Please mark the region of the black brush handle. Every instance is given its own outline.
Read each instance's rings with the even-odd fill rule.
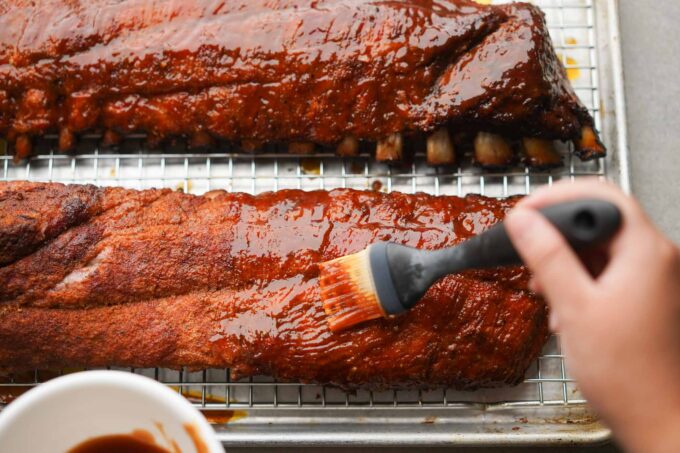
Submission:
[[[406,310],[416,304],[434,282],[446,275],[470,269],[479,269],[522,264],[521,259],[509,237],[503,223],[499,223],[487,231],[454,247],[432,251],[420,250],[396,244],[379,243],[373,246],[372,255],[376,264],[372,266],[375,282],[383,307],[389,314],[396,314]],[[579,252],[603,243],[611,239],[620,227],[622,218],[619,209],[612,203],[595,199],[586,199],[553,205],[539,211],[556,227],[575,251]]]
[[[601,244],[611,239],[621,226],[621,214],[617,206],[609,202],[595,199],[587,199],[570,202],[561,203],[539,210],[552,225],[556,227],[573,249],[578,252]],[[522,264],[522,261],[507,233],[504,224],[501,222],[482,234],[470,239],[461,245],[466,267],[471,268],[484,268]]]

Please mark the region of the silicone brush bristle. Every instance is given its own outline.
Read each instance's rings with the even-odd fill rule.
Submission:
[[[320,286],[321,298],[330,329],[335,332],[346,329],[360,323],[374,319],[386,317],[376,293],[371,271],[368,250],[327,262],[320,265]]]

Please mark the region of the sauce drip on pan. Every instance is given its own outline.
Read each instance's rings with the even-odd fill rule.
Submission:
[[[238,410],[214,410],[201,410],[201,412],[208,422],[212,424],[226,424],[247,417],[247,412]]]

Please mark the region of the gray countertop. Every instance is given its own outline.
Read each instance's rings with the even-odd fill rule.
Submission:
[[[680,30],[677,25],[677,20],[680,16],[680,2],[673,0],[620,0],[620,9],[630,151],[633,192],[639,198],[654,221],[679,244],[680,242],[680,209],[677,205],[680,201],[680,180],[674,179],[680,176],[680,145],[680,84],[677,79],[680,69]],[[571,453],[581,450],[576,448],[548,449],[503,449],[509,452],[532,452]],[[410,453],[444,451],[440,449],[390,449],[391,452]],[[616,447],[610,445],[586,450],[593,453],[618,452]],[[456,452],[496,452],[500,449],[455,449]],[[335,453],[366,452],[369,449],[333,449]],[[295,449],[309,453],[321,453],[322,449]],[[230,451],[254,451],[231,449]]]
[[[680,3],[675,0],[621,0],[620,12],[623,40],[624,74],[627,100],[628,132],[631,155],[633,191],[659,226],[676,241],[680,244],[680,209],[676,206],[680,195],[680,181],[675,179],[680,173],[680,154],[677,149],[680,144],[680,84],[677,77],[680,72],[680,33],[676,22],[680,15]]]

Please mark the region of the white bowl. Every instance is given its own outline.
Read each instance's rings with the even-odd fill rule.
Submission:
[[[224,453],[223,449],[211,427],[201,413],[182,397],[165,386],[149,378],[120,371],[89,371],[64,376],[40,385],[23,395],[0,412],[0,448],[3,453],[43,453],[63,452],[93,437],[115,434],[128,434],[136,430],[145,430],[153,435],[158,445],[170,449],[172,441],[176,442],[183,453],[198,452],[187,426],[194,431],[209,453]]]

